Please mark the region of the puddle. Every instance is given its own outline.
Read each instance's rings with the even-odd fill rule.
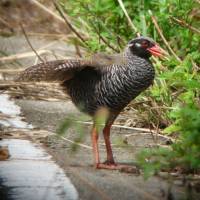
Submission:
[[[78,200],[78,194],[75,188],[72,184],[69,178],[66,177],[64,171],[57,165],[51,160],[51,156],[44,151],[40,146],[34,144],[27,140],[11,139],[5,139],[0,142],[0,146],[8,146],[9,152],[11,156],[9,160],[4,161],[0,161],[0,197],[3,197],[3,199],[15,199],[23,200],[21,199],[36,200]]]
[[[30,200],[78,200],[78,193],[68,177],[66,176],[64,172],[55,162],[51,160],[51,156],[43,149],[38,145],[31,142],[27,140],[13,139],[4,139],[0,141],[0,147],[7,146],[9,151],[10,157],[8,160],[0,161],[0,199],[11,200],[21,200],[25,199]],[[10,99],[9,95],[5,94],[0,94],[0,125],[12,128],[24,129],[25,128],[31,129],[34,127],[30,124],[26,123],[20,115],[21,114],[21,110],[19,106],[15,104],[15,102]]]
[[[7,126],[5,127],[22,128],[33,128],[33,126],[28,124],[21,119],[23,118],[19,116],[21,112],[20,109],[20,107],[15,104],[11,99],[10,101],[9,95],[5,94],[1,94],[0,97],[0,115],[2,115],[2,117],[0,119],[0,125]]]

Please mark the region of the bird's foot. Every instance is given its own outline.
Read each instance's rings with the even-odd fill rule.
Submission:
[[[115,159],[110,159],[112,160],[107,160],[103,162],[103,164],[108,165],[117,165],[114,160]]]
[[[96,169],[105,169],[114,170],[118,170],[122,172],[129,173],[139,174],[139,169],[135,166],[126,165],[122,164],[118,164],[114,162],[111,163],[107,161],[103,163],[100,163],[96,164]]]

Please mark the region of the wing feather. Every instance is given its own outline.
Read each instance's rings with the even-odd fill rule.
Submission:
[[[71,79],[76,71],[79,70],[80,70],[85,66],[81,66],[81,61],[79,60],[57,60],[55,61],[51,61],[43,63],[38,64],[30,67],[20,73],[16,81],[48,81],[46,82],[53,81],[63,81]]]
[[[79,71],[84,70],[84,68],[89,67],[92,69],[90,70],[96,70],[100,68],[104,68],[113,65],[119,65],[125,64],[123,57],[118,54],[119,55],[114,55],[110,56],[105,54],[99,53],[98,54],[94,54],[90,59],[83,59],[85,60],[78,59],[60,60],[50,61],[32,66],[28,68],[21,73],[19,75],[16,81],[45,81],[50,82],[55,81],[62,82],[70,79],[74,77],[75,73]]]

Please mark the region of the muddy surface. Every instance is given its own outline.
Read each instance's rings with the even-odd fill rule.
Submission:
[[[71,151],[74,149],[74,145],[69,141],[75,141],[79,134],[75,127],[70,127],[65,135],[63,136],[64,138],[53,135],[40,140],[46,150],[52,155],[54,160],[64,169],[67,175],[75,186],[81,199],[128,199],[168,199],[170,195],[174,199],[180,199],[185,196],[185,189],[182,184],[182,181],[169,182],[157,177],[150,178],[148,181],[144,181],[143,176],[136,174],[129,174],[117,171],[101,170],[97,170],[92,167],[93,159],[89,132],[91,127],[90,125],[82,125],[82,131],[84,134],[83,140],[79,141],[82,145],[76,145],[76,151]],[[70,102],[47,102],[35,101],[19,100],[15,102],[21,106],[22,110],[26,118],[33,126],[48,130],[52,132],[56,130],[58,126],[66,116],[71,116],[71,112],[76,114],[73,116],[80,116],[80,114]],[[116,161],[122,163],[133,165],[135,164],[135,155],[139,149],[155,144],[155,138],[153,138],[151,134],[114,127],[112,130],[112,143]],[[100,143],[101,158],[103,162],[105,158],[105,145],[101,136]],[[163,138],[157,138],[157,143],[165,144],[166,140]],[[127,138],[126,136],[132,134]]]

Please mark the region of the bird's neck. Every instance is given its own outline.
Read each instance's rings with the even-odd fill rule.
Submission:
[[[148,58],[143,58],[139,56],[132,53],[128,47],[124,52],[124,56],[128,62],[127,64],[128,68],[133,74],[133,76],[137,75],[138,76],[134,79],[141,79],[141,81],[145,79],[149,79],[150,80],[154,78],[155,72],[154,68],[151,62]]]

